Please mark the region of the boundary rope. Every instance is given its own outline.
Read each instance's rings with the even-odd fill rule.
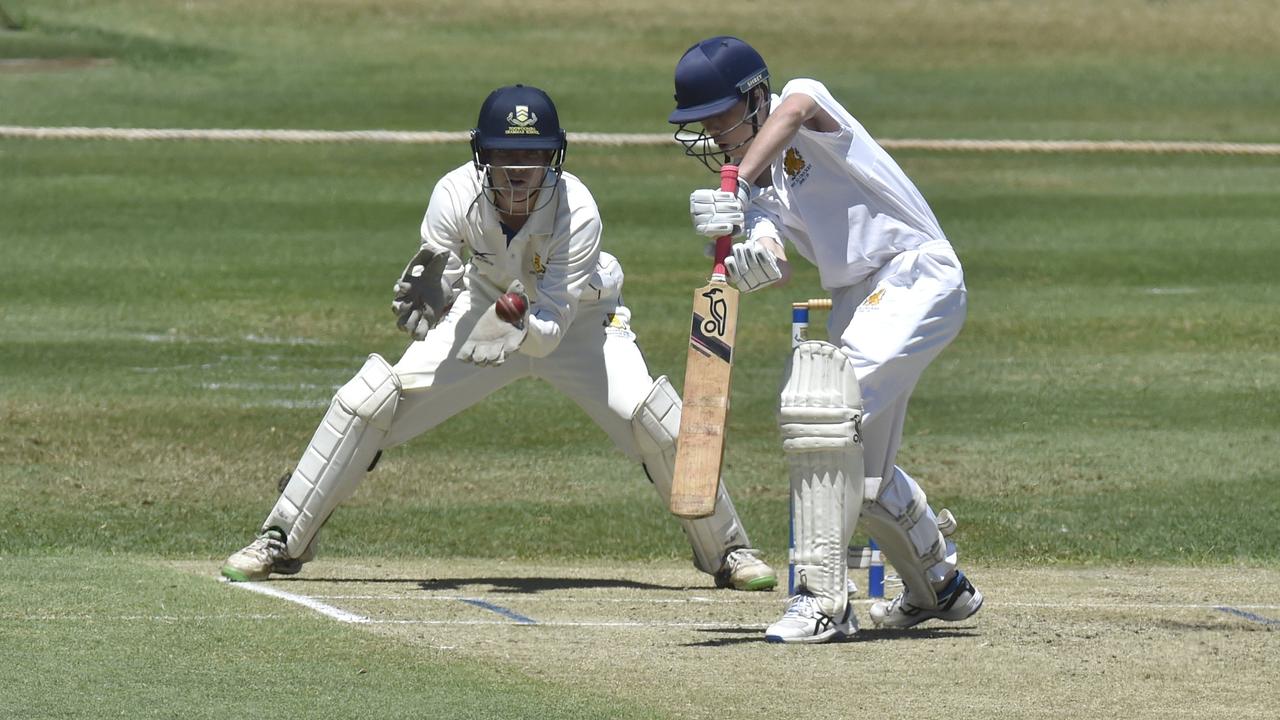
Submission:
[[[49,140],[214,141],[289,143],[357,143],[434,144],[465,142],[469,137],[468,132],[365,130],[342,131],[282,129],[217,129],[0,126],[0,138]],[[1079,153],[1197,154],[1251,156],[1280,156],[1280,143],[1203,142],[1199,141],[1102,141],[1062,140],[882,139],[879,143],[887,149],[921,150],[947,152],[991,152],[1056,154]],[[672,135],[656,133],[612,133],[570,132],[569,139],[572,143],[593,146],[654,146],[675,144]]]

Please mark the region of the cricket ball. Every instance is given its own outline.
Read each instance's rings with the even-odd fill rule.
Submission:
[[[525,297],[519,293],[509,292],[499,297],[495,307],[497,316],[504,321],[514,325],[522,321],[527,309]]]

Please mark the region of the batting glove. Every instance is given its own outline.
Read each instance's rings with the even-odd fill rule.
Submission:
[[[755,240],[733,244],[732,253],[724,262],[729,279],[733,281],[742,292],[751,292],[778,282],[782,276],[777,257],[769,250]]]
[[[693,192],[690,197],[690,209],[695,231],[701,235],[714,238],[729,235],[740,234],[745,224],[745,212],[750,196],[749,189],[745,183],[740,183],[737,193],[714,189],[700,189]]]

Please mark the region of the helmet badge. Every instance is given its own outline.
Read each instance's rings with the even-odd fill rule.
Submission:
[[[536,113],[530,112],[529,107],[525,105],[516,105],[514,111],[508,114],[506,118],[509,125],[506,131],[507,135],[539,134],[536,127],[537,117]]]

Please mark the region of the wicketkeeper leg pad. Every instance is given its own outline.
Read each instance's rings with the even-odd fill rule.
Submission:
[[[862,405],[858,381],[851,361],[834,344],[812,341],[798,344],[788,364],[780,400],[779,421],[790,477],[793,546],[792,559],[796,590],[814,594],[824,612],[834,617],[841,617],[847,604],[847,547],[861,510],[864,472],[860,428]]]
[[[265,523],[264,528],[276,527],[286,533],[286,548],[293,558],[303,553],[334,509],[351,495],[373,462],[389,430],[401,392],[400,382],[391,365],[374,353],[355,376],[339,390]]]
[[[956,547],[945,535],[937,517],[929,507],[925,493],[915,481],[899,468],[895,467],[893,476],[882,482],[868,481],[862,519],[867,534],[874,538],[908,589],[914,605],[930,608],[938,602],[934,584],[939,583],[956,567]],[[948,512],[949,521],[944,523],[954,532],[954,520]]]
[[[681,399],[665,376],[661,376],[652,385],[649,392],[632,413],[632,428],[646,473],[657,491],[665,508],[669,504],[673,481],[676,451],[682,404]],[[751,546],[722,479],[719,485],[714,514],[704,518],[679,520],[692,546],[695,566],[704,572],[713,574],[719,570],[725,554],[731,549]]]

